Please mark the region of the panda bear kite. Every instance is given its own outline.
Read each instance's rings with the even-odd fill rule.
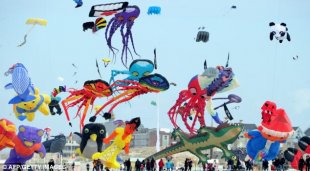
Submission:
[[[270,22],[269,25],[271,28],[270,36],[270,40],[273,40],[274,36],[277,40],[279,40],[280,43],[282,43],[284,39],[287,39],[288,41],[292,41],[291,40],[289,33],[287,32],[288,30],[288,28],[287,28],[285,23],[277,24],[273,23],[275,22]]]

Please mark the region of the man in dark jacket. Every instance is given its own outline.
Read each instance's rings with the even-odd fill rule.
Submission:
[[[135,167],[136,171],[140,171],[141,163],[138,158],[135,163]]]
[[[152,158],[151,161],[151,171],[154,171],[156,168],[156,162],[154,158]]]

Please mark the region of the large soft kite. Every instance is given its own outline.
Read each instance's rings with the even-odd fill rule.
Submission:
[[[128,6],[128,2],[116,2],[118,3],[113,3],[101,4],[92,6],[91,11],[90,9],[89,17],[100,17],[113,15],[124,11]]]
[[[248,156],[252,159],[257,160],[261,159],[266,160],[272,160],[277,157],[280,149],[280,143],[285,143],[287,138],[294,133],[292,128],[291,123],[284,109],[280,108],[278,110],[275,103],[270,101],[266,101],[261,108],[262,110],[262,121],[260,125],[257,130],[253,130],[245,133],[245,137],[250,139],[248,142],[246,147]],[[267,144],[267,142],[272,144]]]
[[[242,126],[238,125],[230,125],[225,123],[225,124],[220,125],[216,128],[208,128],[206,127],[202,128],[198,134],[190,137],[184,133],[180,128],[176,128],[172,133],[172,136],[175,140],[177,137],[181,140],[176,144],[172,145],[146,158],[147,159],[155,158],[155,160],[159,159],[164,158],[171,155],[187,151],[198,157],[200,163],[204,164],[208,162],[209,157],[205,153],[206,150],[211,149],[215,147],[219,149],[223,152],[223,158],[230,159],[234,154],[228,148],[228,144],[231,144],[236,141],[238,137],[242,130]]]
[[[51,139],[50,139],[43,142],[43,144],[46,150],[46,153],[62,153],[63,148],[64,149],[66,142],[66,137],[62,134],[55,136],[51,136],[55,138]]]
[[[70,121],[70,117],[69,114],[68,109],[77,105],[79,106],[77,111],[76,116],[80,116],[80,128],[84,127],[84,122],[88,109],[90,105],[92,106],[96,98],[107,97],[112,95],[112,91],[109,84],[106,82],[102,80],[89,80],[84,83],[83,89],[79,90],[77,90],[73,89],[69,90],[70,95],[65,99],[62,101],[62,105],[64,109],[66,116],[70,126],[72,125]],[[82,115],[79,114],[82,109],[83,106],[84,108]]]
[[[43,129],[39,129],[34,127],[21,125],[18,129],[19,131],[17,135],[13,138],[14,147],[15,148],[11,149],[10,154],[8,158],[5,162],[6,168],[4,171],[9,171],[12,169],[8,169],[14,165],[23,165],[29,160],[33,157],[34,153],[38,153],[41,158],[45,158],[46,152],[45,148],[41,142],[42,137],[44,133]]]
[[[31,32],[36,25],[46,26],[47,24],[47,20],[38,18],[29,18],[28,20],[27,18],[26,24],[31,25],[32,25],[30,29],[28,31],[24,36],[24,41],[20,44],[17,46],[19,47],[23,46],[25,43],[26,45],[27,37]]]
[[[272,38],[276,38],[280,43],[284,42],[282,41],[286,39],[289,41],[291,41],[291,38],[288,32],[287,33],[288,29],[285,23],[277,24],[273,23],[275,22],[270,22],[269,25],[271,28],[270,36],[269,36],[271,41],[272,40],[274,39]]]
[[[161,12],[161,7],[157,6],[150,6],[148,9],[147,14],[150,15],[154,15],[152,14],[156,15],[159,15]]]
[[[87,22],[83,23],[83,31],[85,31],[89,29],[91,29],[93,33],[97,32],[99,30],[106,27],[107,23],[105,19],[101,17],[97,18],[95,22]]]
[[[35,91],[34,95],[35,99],[25,102],[20,102],[16,104],[13,104],[13,110],[16,117],[17,118],[21,121],[25,120],[26,119],[29,121],[33,121],[33,120],[35,116],[35,112],[36,112],[39,110],[42,114],[47,115],[49,114],[49,112],[48,104],[50,104],[51,100],[50,96],[46,95],[48,94],[39,94],[39,89],[35,87]]]
[[[9,69],[5,74],[7,76],[11,74],[12,76],[12,82],[6,85],[5,88],[8,89],[14,89],[14,90],[17,94],[17,96],[16,96],[9,101],[9,104],[15,104],[17,103],[30,101],[35,99],[35,96],[31,95],[30,94],[30,93],[34,93],[34,88],[31,82],[31,80],[29,76],[28,77],[28,72],[24,65],[22,63],[19,63],[15,64],[11,67]]]
[[[112,70],[111,73],[110,84],[114,82],[115,81],[115,77],[120,74],[128,75],[128,77],[123,80],[127,80],[136,81],[138,82],[140,78],[150,75],[154,70],[154,64],[151,60],[145,59],[135,59],[137,60],[133,60],[130,65],[128,70],[118,71],[120,70]]]
[[[107,44],[114,57],[116,56],[116,51],[115,53],[116,48],[112,46],[112,39],[114,34],[117,30],[119,27],[121,34],[123,47],[122,48],[121,59],[125,67],[127,64],[127,56],[128,50],[131,55],[132,55],[128,45],[129,41],[131,41],[134,53],[138,56],[139,56],[136,51],[133,40],[132,32],[131,30],[134,23],[135,19],[139,17],[140,11],[139,7],[137,6],[127,6],[125,9],[120,12],[115,14],[113,18],[109,21],[105,34],[105,38],[107,42]]]
[[[98,152],[93,155],[92,158],[94,160],[98,159],[102,160],[107,168],[116,168],[116,169],[120,168],[120,165],[117,160],[117,156],[123,149],[127,155],[128,153],[129,155],[130,144],[132,137],[132,135],[137,129],[140,126],[141,122],[139,117],[137,117],[128,122],[126,122],[126,124],[125,128],[119,127],[118,127],[111,133],[109,137],[108,137],[102,140],[105,144],[109,144],[113,139],[113,143],[107,148],[102,152]]]
[[[13,137],[14,138],[16,134],[15,129],[16,129],[14,124],[10,121],[6,119],[0,119],[0,151],[5,148],[13,148],[15,145],[13,141]]]
[[[59,86],[58,88],[54,88],[53,92],[51,94],[51,102],[49,104],[49,108],[51,115],[55,115],[56,113],[60,115],[62,114],[62,111],[59,102],[60,104],[61,98],[62,97],[57,96],[58,94],[62,92],[66,92],[67,90],[66,91],[66,86]],[[56,112],[53,110],[56,109]]]
[[[292,168],[296,169],[296,170],[300,169],[298,167],[299,159],[305,155],[303,154],[307,154],[310,155],[310,138],[309,136],[305,136],[301,138],[300,138],[298,142],[299,149],[295,148],[291,148],[291,147],[286,150],[285,151],[284,153],[285,159],[289,161]]]
[[[111,113],[115,107],[122,103],[126,102],[132,99],[137,96],[144,94],[151,93],[157,93],[168,90],[169,88],[169,83],[166,78],[159,74],[150,74],[152,75],[145,76],[139,79],[139,82],[128,80],[119,80],[114,82],[111,86],[112,87],[116,87],[115,92],[119,92],[120,94],[112,98],[108,101],[97,111],[93,117],[91,117],[89,121],[93,122],[96,120],[96,116],[106,107],[111,104],[113,105],[110,108],[107,113]]]
[[[197,119],[200,123],[200,127],[205,127],[204,112],[206,108],[216,123],[221,124],[222,122],[214,108],[212,104],[212,97],[217,93],[225,92],[235,88],[239,86],[235,78],[232,68],[228,67],[228,59],[227,62],[226,67],[221,66],[213,67],[207,67],[206,61],[204,64],[204,70],[203,74],[194,76],[190,81],[187,89],[183,90],[179,93],[179,97],[176,102],[168,112],[169,118],[176,129],[180,127],[177,120],[179,115],[190,134],[194,134],[198,131],[195,127]]]
[[[196,38],[196,42],[200,42],[201,41],[205,43],[209,41],[209,32],[201,30],[201,31],[198,32]]]
[[[89,123],[84,126],[82,131],[81,133],[75,132],[73,135],[73,139],[79,144],[80,144],[79,148],[76,150],[78,154],[85,158],[92,159],[92,155],[97,152],[102,152],[103,148],[103,140],[106,136],[106,129],[104,125],[99,123]]]

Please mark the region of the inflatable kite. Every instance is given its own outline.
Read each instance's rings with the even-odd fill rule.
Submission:
[[[130,65],[128,70],[122,71],[116,70],[112,70],[111,73],[110,84],[114,82],[115,82],[115,77],[120,74],[128,75],[128,77],[124,79],[123,80],[140,81],[138,80],[144,76],[147,76],[151,74],[154,70],[154,64],[151,60],[143,59],[135,59],[137,60],[133,60]]]
[[[227,62],[226,67],[221,66],[213,67],[207,67],[207,62],[204,63],[204,70],[203,74],[194,76],[190,81],[186,90],[182,90],[179,94],[179,97],[176,102],[168,112],[169,117],[171,121],[175,128],[181,128],[177,122],[179,114],[186,128],[190,134],[197,134],[197,130],[195,127],[197,119],[200,123],[200,127],[205,127],[204,112],[205,108],[207,109],[216,123],[221,124],[222,122],[214,108],[212,104],[212,97],[217,93],[225,92],[235,88],[239,86],[235,78],[232,68],[228,67],[228,58]]]
[[[124,11],[128,6],[128,2],[119,2],[115,3],[101,4],[92,6],[91,11],[90,9],[89,17],[97,17],[108,16],[120,13]]]
[[[26,24],[31,25],[32,25],[32,26],[24,36],[24,41],[19,45],[16,47],[20,47],[24,45],[25,43],[26,45],[27,37],[31,32],[36,25],[46,26],[47,24],[47,20],[43,19],[35,18],[29,18],[28,20],[27,18]]]
[[[103,144],[103,140],[106,136],[106,129],[104,125],[99,123],[90,123],[85,125],[82,131],[82,133],[75,132],[73,135],[73,139],[78,143],[80,144],[80,147],[76,150],[78,154],[85,158],[92,159],[92,155],[96,153],[97,152],[102,152]]]
[[[15,144],[14,145],[13,138],[14,138],[16,134],[15,129],[16,129],[14,124],[8,120],[6,119],[0,119],[0,151],[5,148],[7,147],[10,148],[14,148]]]
[[[102,60],[104,64],[104,65],[106,68],[111,61],[111,59],[107,58],[103,58]]]
[[[92,157],[93,160],[99,159],[102,160],[107,168],[116,168],[116,169],[120,168],[120,164],[117,161],[117,156],[123,149],[127,155],[128,153],[129,155],[130,144],[132,137],[132,135],[140,125],[141,122],[139,117],[137,117],[126,123],[126,124],[125,128],[119,127],[116,128],[110,136],[102,140],[105,144],[109,144],[112,139],[113,143],[101,153],[99,152],[95,153]]]
[[[145,76],[139,79],[139,82],[128,80],[119,80],[114,82],[111,86],[112,87],[116,87],[115,92],[121,93],[112,98],[108,101],[96,112],[94,116],[89,119],[90,122],[94,122],[96,120],[96,116],[106,107],[111,104],[113,105],[110,108],[107,113],[111,113],[115,107],[116,107],[120,104],[128,101],[139,95],[150,93],[157,93],[168,90],[169,88],[169,83],[166,78],[159,74],[150,74],[152,75]]]
[[[15,145],[13,149],[10,152],[10,154],[8,158],[5,162],[6,168],[8,168],[3,170],[5,171],[9,171],[13,169],[8,169],[14,165],[23,165],[29,160],[33,157],[34,153],[38,153],[42,159],[43,158],[44,158],[46,154],[46,151],[41,141],[43,134],[44,133],[42,129],[40,129],[33,127],[21,125],[19,128],[19,131],[17,135],[12,140]]]
[[[47,115],[49,114],[49,110],[48,105],[51,101],[51,97],[45,94],[39,94],[39,89],[37,88],[35,88],[35,95],[34,93],[35,98],[34,100],[25,102],[21,102],[16,104],[13,104],[13,110],[15,114],[16,118],[22,121],[26,119],[29,121],[33,121],[33,120],[35,116],[35,111],[36,113],[38,109],[42,114]]]
[[[202,152],[207,151],[205,150],[211,149],[215,147],[219,149],[223,152],[223,157],[227,159],[231,158],[234,154],[228,148],[228,144],[231,144],[237,140],[239,135],[242,130],[242,126],[238,125],[230,125],[226,123],[221,125],[216,128],[208,128],[206,127],[202,128],[198,134],[190,137],[181,131],[180,128],[176,128],[172,133],[172,136],[175,140],[177,137],[181,140],[176,144],[172,145],[146,158],[145,160],[153,158],[156,160],[179,153],[187,151],[198,157],[199,163],[203,163],[203,164],[207,163],[208,159],[209,159],[207,155]]]
[[[287,148],[289,149],[285,150],[284,155],[285,159],[289,161],[292,168],[299,170],[298,165],[299,159],[305,155],[303,154],[307,154],[310,155],[310,138],[309,136],[305,136],[298,140],[298,145],[301,150],[294,148]]]
[[[91,29],[93,33],[97,32],[99,30],[106,27],[107,23],[105,19],[101,17],[97,18],[95,22],[87,22],[83,23],[83,31],[85,31],[89,29]]]
[[[109,84],[106,82],[102,80],[89,80],[84,83],[83,89],[79,90],[77,90],[73,89],[69,90],[70,94],[67,98],[62,101],[62,105],[64,109],[66,116],[70,126],[72,126],[71,121],[70,123],[70,118],[68,110],[69,108],[74,106],[77,105],[79,106],[77,111],[76,116],[80,116],[80,128],[84,127],[84,122],[88,109],[90,105],[92,106],[96,98],[107,97],[112,95],[112,91]],[[83,112],[81,116],[80,114],[81,109],[82,111],[82,107],[84,107],[84,111]]]
[[[81,0],[73,0],[76,4],[75,8],[81,7],[83,5],[83,1]]]
[[[147,14],[150,15],[154,15],[152,14],[156,15],[159,15],[161,12],[161,7],[155,6],[150,6],[148,9]]]
[[[67,90],[66,91],[66,86],[59,86],[58,88],[54,88],[53,92],[51,94],[51,102],[49,104],[49,108],[51,115],[55,115],[56,113],[60,115],[62,114],[62,111],[59,102],[60,104],[61,98],[58,96],[57,95],[62,92],[66,92]],[[56,112],[53,110],[56,109]]]
[[[14,64],[6,73],[5,71],[5,76],[7,76],[10,74],[12,74],[12,82],[6,85],[5,88],[8,89],[14,89],[14,90],[17,94],[17,96],[10,100],[9,103],[10,104],[17,104],[17,103],[30,101],[35,99],[35,96],[30,95],[30,93],[34,93],[34,88],[32,84],[31,85],[31,80],[29,76],[28,77],[28,72],[24,65],[20,63],[16,63],[18,64]]]
[[[263,159],[261,160],[272,160],[277,157],[280,149],[280,143],[285,143],[286,139],[294,132],[292,128],[291,123],[284,109],[280,108],[278,110],[275,103],[270,101],[266,101],[261,108],[262,110],[262,121],[260,125],[257,130],[253,130],[245,133],[245,137],[250,139],[248,142],[246,147],[248,156],[255,160]]]
[[[287,32],[288,30],[288,28],[287,28],[285,23],[277,24],[273,23],[275,22],[270,22],[269,25],[271,28],[270,36],[270,40],[274,40],[272,39],[275,38],[281,43],[284,41],[282,40],[288,39],[286,40],[291,41],[291,39],[289,33]]]
[[[201,41],[205,43],[209,41],[209,32],[205,31],[199,31],[197,34],[196,38],[196,42],[200,42]]]
[[[55,138],[51,139],[50,139],[43,142],[43,144],[46,150],[46,153],[62,153],[63,148],[64,149],[66,142],[66,137],[62,134],[55,136],[51,136]]]

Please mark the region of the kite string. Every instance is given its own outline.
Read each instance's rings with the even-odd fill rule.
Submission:
[[[27,31],[26,35],[29,35],[35,26],[37,24],[33,24],[29,30]]]

